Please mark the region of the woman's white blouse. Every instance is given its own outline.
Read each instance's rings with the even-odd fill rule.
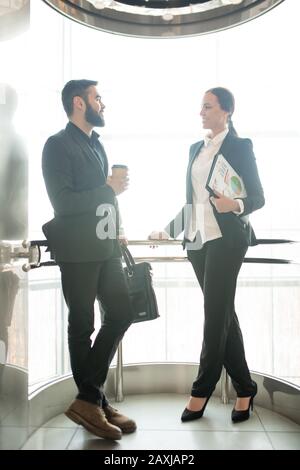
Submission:
[[[191,173],[193,193],[192,215],[188,229],[185,235],[188,240],[193,241],[198,231],[200,232],[202,243],[222,237],[222,235],[209,200],[210,195],[205,187],[214,157],[218,152],[228,132],[228,128],[212,138],[208,134],[204,139],[204,144],[201,149],[193,164]]]

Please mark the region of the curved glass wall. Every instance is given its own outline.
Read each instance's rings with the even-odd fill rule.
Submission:
[[[28,288],[27,277],[17,262],[13,263],[14,249],[17,245],[16,239],[27,237],[27,191],[28,187],[27,172],[27,152],[25,143],[27,136],[24,130],[24,110],[28,110],[29,98],[28,90],[30,78],[28,72],[29,44],[29,33],[24,31],[29,27],[29,1],[23,0],[19,2],[0,2],[0,166],[0,449],[19,449],[28,436],[28,408],[27,404],[28,388]]]
[[[110,163],[126,163],[130,168],[131,186],[119,199],[127,235],[131,239],[145,239],[152,230],[162,228],[178,211],[184,201],[185,175],[189,145],[202,137],[199,109],[203,91],[213,86],[222,85],[232,89],[236,99],[235,125],[240,135],[252,138],[266,197],[266,206],[250,218],[259,238],[279,238],[300,239],[300,223],[297,192],[298,185],[300,138],[298,119],[300,70],[293,51],[300,38],[298,23],[300,3],[288,0],[261,18],[230,30],[200,37],[169,40],[128,38],[91,30],[61,17],[42,2],[32,2],[32,50],[35,63],[31,84],[34,94],[30,107],[35,126],[26,133],[30,151],[30,239],[42,239],[41,225],[53,215],[44,187],[40,166],[42,147],[48,136],[63,128],[66,121],[60,102],[60,91],[67,80],[82,77],[97,79],[106,108],[106,126],[101,132]],[[245,264],[241,272],[237,297],[237,310],[243,331],[249,365],[252,370],[273,375],[300,384],[299,355],[300,266],[295,264],[279,266]],[[202,298],[190,265],[186,263],[170,264],[153,264],[156,287],[162,317],[157,321],[132,326],[124,340],[124,362],[197,362],[200,353],[202,324]],[[30,330],[29,349],[30,381],[32,386],[70,371],[65,330],[67,314],[61,295],[58,271],[55,267],[31,271],[29,296]],[[248,255],[300,260],[298,244],[286,246],[261,246],[249,249]],[[181,248],[160,248],[155,253],[161,255],[170,253],[183,254]],[[149,248],[135,248],[135,254],[153,255]]]

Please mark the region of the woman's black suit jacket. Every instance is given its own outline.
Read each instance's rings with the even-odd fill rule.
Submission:
[[[244,213],[240,216],[236,215],[232,212],[226,213],[218,213],[213,206],[214,214],[224,239],[228,245],[233,246],[239,245],[248,246],[256,245],[256,240],[254,232],[247,216],[254,211],[262,207],[265,202],[263,190],[258,173],[255,157],[253,152],[251,140],[240,138],[228,132],[217,154],[222,154],[232,167],[242,177],[247,193],[247,198],[242,198],[244,205]],[[166,228],[171,237],[176,238],[183,230],[187,230],[187,219],[186,214],[191,212],[189,211],[193,201],[193,193],[191,173],[193,164],[201,149],[204,144],[203,140],[193,144],[190,148],[189,161],[186,178],[186,204],[176,217],[170,222]]]

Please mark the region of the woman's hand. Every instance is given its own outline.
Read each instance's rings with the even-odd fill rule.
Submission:
[[[148,237],[149,240],[168,240],[170,238],[166,231],[152,231],[150,235]]]
[[[238,201],[233,200],[214,190],[214,194],[215,193],[217,197],[211,197],[210,199],[212,203],[215,207],[218,213],[239,212],[240,210],[240,206],[238,202]]]
[[[170,238],[167,232],[163,231],[152,231],[148,237],[148,240],[166,240],[170,239]],[[159,247],[156,245],[150,245],[150,248],[153,249]]]

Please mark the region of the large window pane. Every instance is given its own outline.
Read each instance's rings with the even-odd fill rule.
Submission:
[[[300,2],[286,1],[265,15],[251,22],[224,32],[191,38],[169,40],[137,39],[102,33],[65,20],[41,2],[33,2],[33,49],[35,60],[39,65],[32,80],[36,98],[31,107],[36,124],[33,134],[28,138],[31,151],[31,237],[42,237],[40,226],[53,214],[45,192],[40,167],[41,150],[46,138],[63,127],[66,121],[60,102],[60,91],[66,81],[73,78],[97,78],[105,106],[106,125],[101,134],[111,164],[124,163],[130,167],[131,184],[128,192],[119,198],[126,231],[130,239],[146,238],[151,230],[162,228],[181,208],[185,195],[185,176],[189,145],[203,136],[199,114],[202,93],[210,87],[220,85],[229,87],[236,96],[236,110],[233,120],[239,134],[252,139],[266,198],[266,206],[251,217],[258,238],[300,238],[300,219],[298,215],[298,185],[300,134],[298,120],[300,70],[293,51],[300,38],[298,23]],[[296,337],[299,330],[299,269],[296,265],[277,267],[262,265],[245,265],[242,270],[237,297],[237,308],[245,338],[245,343],[251,369],[269,373],[300,383],[299,358],[300,350]],[[162,318],[150,324],[133,326],[124,339],[124,356],[126,362],[184,361],[197,362],[199,357],[203,319],[201,294],[189,265],[155,265],[155,280]],[[300,259],[299,245],[250,248],[248,256],[268,256]],[[46,323],[33,321],[32,325],[39,324],[41,344],[50,331],[52,341],[63,341],[64,335],[55,336],[55,329],[43,328]],[[35,292],[32,302],[31,316],[38,315],[40,300]],[[52,376],[65,370],[54,361],[47,373]],[[58,309],[56,294],[51,288],[48,294],[49,304]],[[46,269],[38,272],[40,278],[50,280]],[[52,347],[66,358],[66,343],[64,353],[60,347]],[[60,313],[61,325],[65,324],[65,311]],[[52,312],[52,320],[57,322],[57,315]],[[33,374],[38,381],[40,373]],[[41,345],[40,353],[45,354]]]

